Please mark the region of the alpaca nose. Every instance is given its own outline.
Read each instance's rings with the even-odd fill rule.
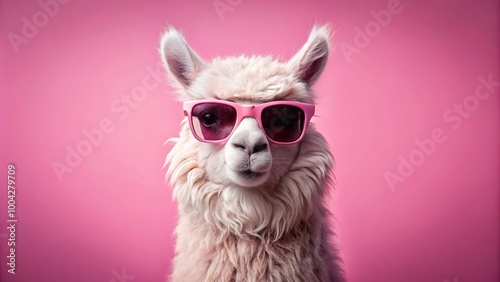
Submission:
[[[249,155],[255,154],[260,152],[264,152],[268,151],[269,147],[268,141],[264,133],[260,128],[254,118],[244,118],[237,129],[235,131],[229,141],[229,143],[234,149],[245,151]]]
[[[233,143],[233,146],[237,148],[241,149],[249,153],[250,155],[253,154],[266,150],[268,146],[267,143],[263,143],[254,145],[252,145],[241,143]]]

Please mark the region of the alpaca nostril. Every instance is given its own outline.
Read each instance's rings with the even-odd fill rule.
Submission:
[[[233,143],[233,146],[237,148],[239,148],[245,150],[246,148],[244,145],[236,143]]]
[[[246,147],[248,146],[238,143],[232,143],[232,146],[236,148],[241,149],[245,151],[247,151],[248,154],[254,154],[266,150],[268,146],[267,143],[260,144],[253,147],[252,151],[250,151],[251,146]]]
[[[256,145],[253,149],[252,154],[257,153],[263,151],[267,149],[267,145],[266,143],[262,143],[264,144]]]

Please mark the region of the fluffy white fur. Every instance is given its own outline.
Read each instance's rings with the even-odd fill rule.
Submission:
[[[167,157],[168,173],[179,208],[179,220],[176,230],[176,255],[173,262],[171,281],[344,281],[337,252],[332,241],[333,234],[329,228],[328,213],[323,201],[328,194],[329,176],[334,163],[325,140],[311,124],[302,142],[294,145],[277,145],[269,143],[254,119],[245,118],[228,141],[224,144],[210,144],[197,141],[192,135],[186,120],[182,122],[182,129],[174,147]],[[212,98],[247,104],[255,104],[276,100],[288,100],[314,103],[314,97],[310,87],[318,78],[326,63],[330,46],[330,32],[326,26],[314,27],[306,43],[294,57],[284,64],[269,57],[244,57],[217,58],[206,64],[187,44],[181,34],[171,27],[162,37],[160,52],[168,74],[177,89],[181,101]],[[252,154],[232,144],[243,144],[245,149],[265,144],[266,149]],[[259,176],[250,179],[242,176],[240,172],[247,169],[260,172]]]

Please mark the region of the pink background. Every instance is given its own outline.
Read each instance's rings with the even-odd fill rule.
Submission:
[[[349,281],[499,281],[499,86],[493,86],[490,96],[481,101],[473,97],[481,76],[499,82],[499,1],[421,1],[401,0],[398,6],[396,1],[277,1],[94,1],[70,0],[44,22],[43,10],[38,1],[0,1],[1,66],[0,183],[6,183],[8,163],[16,164],[17,190],[16,275],[7,274],[6,185],[1,185],[0,220],[0,281],[163,281],[170,269],[174,243],[172,232],[177,216],[170,188],[164,181],[163,161],[171,145],[162,145],[165,140],[177,135],[182,117],[181,105],[172,99],[170,86],[156,81],[147,69],[159,69],[158,42],[163,28],[171,24],[181,30],[193,48],[205,59],[236,54],[271,54],[287,60],[302,46],[313,23],[331,22],[336,30],[335,41],[337,45],[321,78],[315,86],[318,96],[317,117],[313,120],[328,139],[336,159],[337,189],[333,201],[340,248]],[[52,166],[55,161],[66,165],[67,146],[88,153],[71,171],[63,174],[61,183]],[[33,23],[33,15],[41,27],[17,47],[10,43],[8,33],[22,35],[24,18]],[[103,120],[113,129],[89,148],[83,131],[96,129]],[[396,4],[398,12],[382,27],[374,22],[373,12],[387,9],[388,3]],[[404,171],[392,187],[386,179],[387,172],[398,176],[398,166],[410,158],[415,164],[412,172]],[[432,138],[434,130],[441,131],[440,141],[424,155],[415,142]],[[213,3],[229,3],[231,9],[218,15]],[[356,31],[369,29],[370,37],[363,42]],[[140,98],[126,104],[121,97],[132,93]],[[463,119],[453,108],[467,102]],[[347,44],[359,48],[356,53],[346,54]],[[149,89],[141,97],[138,91],[145,84]]]

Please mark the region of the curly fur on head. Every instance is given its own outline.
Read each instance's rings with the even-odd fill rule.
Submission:
[[[323,200],[328,191],[329,176],[334,163],[325,140],[311,125],[301,143],[292,145],[277,145],[268,142],[255,120],[246,117],[225,145],[198,142],[192,135],[186,119],[182,122],[180,137],[173,139],[176,143],[167,157],[168,170],[167,174],[174,188],[174,196],[179,205],[179,222],[176,229],[177,241],[172,280],[180,281],[343,281],[336,251],[331,241],[331,233],[328,227],[327,212]],[[244,57],[216,58],[209,64],[204,62],[188,45],[179,32],[171,28],[163,35],[160,50],[168,75],[178,90],[179,97],[182,101],[212,98],[247,104],[255,104],[278,100],[287,100],[315,103],[311,87],[318,78],[325,66],[330,46],[330,32],[327,26],[314,27],[306,43],[296,55],[285,64],[268,57]],[[251,167],[256,162],[265,173],[259,180],[248,181],[238,174],[234,167],[245,164]],[[266,150],[250,156],[232,145],[236,142],[255,147],[255,143],[249,135],[266,144]]]

